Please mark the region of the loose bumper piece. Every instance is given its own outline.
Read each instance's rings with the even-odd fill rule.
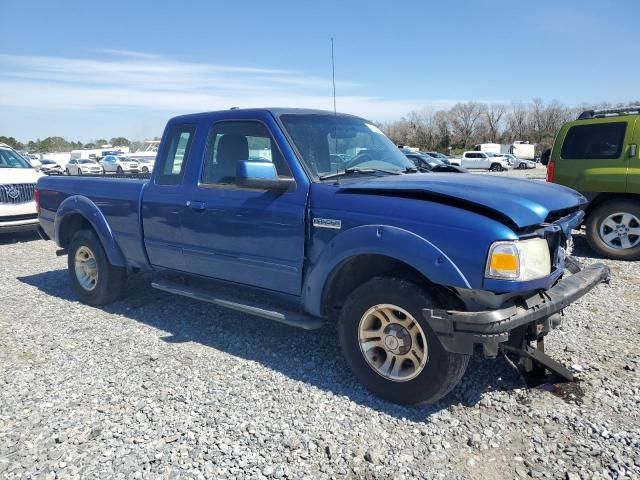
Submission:
[[[448,352],[472,354],[475,344],[481,344],[487,357],[497,357],[499,345],[509,340],[509,332],[524,325],[537,322],[545,324],[544,328],[549,330],[555,327],[558,322],[553,321],[560,311],[586,294],[598,284],[608,280],[610,275],[609,268],[604,264],[596,263],[560,280],[551,288],[545,291],[539,291],[527,298],[519,298],[503,308],[487,311],[472,312],[435,309],[423,309],[424,318],[435,332],[443,346]]]

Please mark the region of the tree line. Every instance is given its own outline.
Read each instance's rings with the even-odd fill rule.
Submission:
[[[512,143],[518,140],[536,144],[536,153],[552,146],[555,135],[563,123],[576,118],[583,110],[621,107],[628,105],[639,105],[640,101],[617,104],[603,103],[594,105],[584,104],[572,107],[556,101],[546,102],[538,97],[529,103],[486,103],[470,101],[457,103],[449,109],[436,111],[425,109],[412,111],[398,120],[377,124],[391,140],[398,145],[407,145],[429,151],[433,150],[449,153],[458,153],[468,149],[479,143]],[[0,143],[6,143],[17,150],[35,153],[63,152],[83,148],[98,148],[105,143],[115,146],[129,146],[133,152],[141,147],[143,143],[122,137],[95,140],[85,144],[79,141],[71,142],[62,137],[49,137],[30,141],[24,144],[11,137],[0,136]]]
[[[567,106],[557,101],[545,102],[537,97],[531,103],[517,103],[505,104],[501,103],[461,102],[446,110],[433,111],[425,109],[412,111],[397,121],[379,124],[380,127],[391,140],[398,145],[418,146],[421,150],[457,153],[467,150],[480,143],[512,143],[518,140],[536,144],[536,153],[552,146],[556,134],[563,123],[576,118],[583,110],[611,108],[640,104],[638,101],[620,104],[603,103],[595,105],[584,104],[573,107]]]
[[[0,136],[0,143],[4,143],[19,151],[27,151],[30,153],[47,153],[68,152],[72,150],[80,149],[84,148],[89,149],[96,149],[101,147],[102,145],[109,144],[115,147],[129,147],[134,151],[142,146],[144,142],[136,141],[132,141],[124,137],[114,137],[109,140],[105,139],[97,139],[84,144],[79,141],[69,141],[62,137],[56,136],[48,137],[44,139],[30,140],[25,144],[20,142],[13,137]]]

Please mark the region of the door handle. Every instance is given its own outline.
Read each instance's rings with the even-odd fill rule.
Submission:
[[[205,209],[205,203],[200,201],[188,201],[187,204],[190,208],[196,211],[204,211]]]

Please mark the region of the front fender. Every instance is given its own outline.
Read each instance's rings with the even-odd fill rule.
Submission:
[[[304,287],[304,310],[315,316],[321,316],[324,293],[333,274],[347,259],[360,255],[383,255],[395,259],[413,267],[435,284],[471,288],[466,278],[450,258],[441,250],[426,239],[410,231],[395,227],[383,225],[364,225],[342,232],[331,240],[307,276]]]
[[[111,265],[125,267],[126,265],[126,260],[114,237],[113,233],[108,223],[100,210],[89,198],[79,195],[75,195],[67,198],[61,203],[56,213],[54,224],[54,228],[56,241],[60,244],[61,234],[61,230],[64,226],[66,220],[72,215],[76,214],[80,215],[90,223],[98,236]]]

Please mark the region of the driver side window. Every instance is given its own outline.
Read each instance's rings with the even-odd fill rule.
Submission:
[[[291,177],[291,172],[279,149],[265,125],[257,121],[227,121],[214,124],[209,134],[205,155],[201,183],[210,185],[215,184],[225,185],[234,184],[235,180],[237,163],[242,160],[273,163],[280,177]]]

